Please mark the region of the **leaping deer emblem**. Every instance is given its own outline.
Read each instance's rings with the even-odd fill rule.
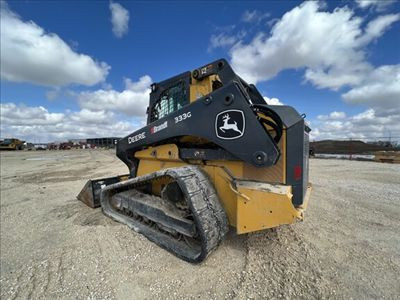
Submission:
[[[228,113],[222,117],[224,123],[223,126],[220,126],[219,129],[223,132],[225,133],[225,130],[233,130],[241,134],[243,133],[238,129],[237,122],[235,121],[234,120],[232,125],[232,122],[230,125],[228,122],[230,119],[230,117]]]

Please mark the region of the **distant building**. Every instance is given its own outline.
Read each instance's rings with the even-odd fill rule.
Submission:
[[[106,137],[102,138],[92,138],[86,139],[86,141],[87,145],[93,148],[93,147],[97,147],[114,148],[120,137]]]
[[[84,144],[86,143],[86,139],[68,139],[68,142],[70,142],[75,145]]]

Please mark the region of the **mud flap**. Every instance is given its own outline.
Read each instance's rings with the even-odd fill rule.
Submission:
[[[81,201],[91,208],[96,208],[100,207],[100,198],[101,190],[107,186],[116,183],[129,179],[129,174],[125,174],[127,175],[123,175],[111,177],[92,180],[88,180],[83,188],[77,196],[77,199]]]

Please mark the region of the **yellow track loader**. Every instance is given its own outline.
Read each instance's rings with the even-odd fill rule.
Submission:
[[[248,84],[234,72],[226,60],[221,59],[204,66],[152,85],[147,113],[147,125],[123,138],[117,143],[116,154],[128,167],[129,175],[89,180],[77,198],[93,208],[101,206],[104,214],[142,234],[150,240],[184,260],[194,263],[201,262],[224,238],[230,227],[234,227],[238,235],[292,223],[303,219],[303,213],[307,205],[311,188],[308,182],[309,130],[302,116],[289,106],[275,106],[267,104],[254,85]]]
[[[0,150],[20,150],[24,149],[24,141],[19,140],[19,139],[12,138],[10,139],[5,139],[0,141]]]

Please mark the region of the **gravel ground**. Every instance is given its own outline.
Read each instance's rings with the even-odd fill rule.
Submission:
[[[293,225],[246,235],[238,236],[231,232],[223,244],[201,265],[192,265],[178,259],[151,243],[146,238],[103,216],[100,209],[90,209],[74,198],[88,179],[126,173],[126,167],[117,159],[112,151],[101,150],[1,152],[1,259],[0,299],[29,298],[143,299],[208,298],[224,299],[323,298],[355,299],[378,298],[398,299],[400,294],[399,276],[400,272],[400,165],[383,164],[372,162],[312,159],[310,163],[311,178],[314,188],[305,221]]]

